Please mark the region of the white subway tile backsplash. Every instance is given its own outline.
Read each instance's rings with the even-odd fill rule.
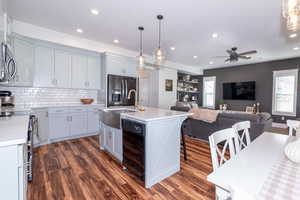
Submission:
[[[83,98],[93,98],[97,103],[98,91],[96,90],[70,89],[47,88],[38,88],[30,87],[26,88],[22,87],[1,87],[0,85],[0,90],[8,90],[12,92],[15,97],[15,105],[18,106],[25,106],[25,107],[33,105],[44,104],[71,104],[80,103],[80,99]]]

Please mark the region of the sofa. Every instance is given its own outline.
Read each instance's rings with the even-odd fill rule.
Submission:
[[[208,137],[213,133],[220,130],[232,127],[232,125],[238,122],[245,121],[250,121],[251,127],[249,131],[251,140],[253,140],[263,133],[265,131],[271,131],[272,125],[272,119],[270,113],[263,113],[255,114],[237,111],[220,111],[216,121],[211,123],[209,122],[189,118],[184,121],[182,127],[185,135],[188,135],[203,140],[208,141]],[[188,112],[191,108],[187,106],[172,106],[170,110],[183,111]]]

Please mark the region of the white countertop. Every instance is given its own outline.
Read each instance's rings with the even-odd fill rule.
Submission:
[[[145,111],[138,111],[134,112],[122,113],[121,116],[123,118],[145,122],[147,122],[156,120],[169,119],[179,117],[186,117],[193,114],[191,113],[175,111],[164,109],[155,108],[145,107]]]
[[[29,115],[23,115],[21,116],[13,116],[9,118],[0,118],[0,147],[12,145],[23,144],[27,142],[27,136],[29,120]]]
[[[25,105],[16,105],[14,108],[8,109],[15,112],[29,112],[33,110],[44,109],[51,108],[55,108],[76,107],[102,107],[106,105],[101,103],[97,104],[91,104],[73,103],[69,104],[63,103],[59,104],[43,104]],[[6,108],[5,110],[7,110]]]

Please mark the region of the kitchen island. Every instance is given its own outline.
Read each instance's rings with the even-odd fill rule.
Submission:
[[[190,113],[180,112],[155,108],[145,108],[145,111],[135,111],[128,109],[128,112],[125,111],[120,113],[120,129],[112,128],[103,123],[101,125],[102,129],[100,139],[101,150],[102,149],[114,152],[113,148],[120,152],[116,157],[121,161],[125,169],[126,169],[144,182],[146,188],[148,188],[155,184],[172,175],[180,170],[180,142],[181,138],[180,131],[182,123]]]

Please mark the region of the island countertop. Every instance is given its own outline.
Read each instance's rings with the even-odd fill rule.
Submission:
[[[8,118],[4,118],[0,119],[0,147],[5,146],[23,144],[27,142],[27,136],[29,120],[29,115],[24,115],[20,116],[13,116]]]
[[[145,107],[145,111],[127,112],[121,114],[121,117],[124,118],[138,121],[143,122],[147,122],[157,120],[168,119],[180,117],[186,117],[192,115],[192,113],[182,112],[169,110],[165,109],[153,108],[149,107]]]

